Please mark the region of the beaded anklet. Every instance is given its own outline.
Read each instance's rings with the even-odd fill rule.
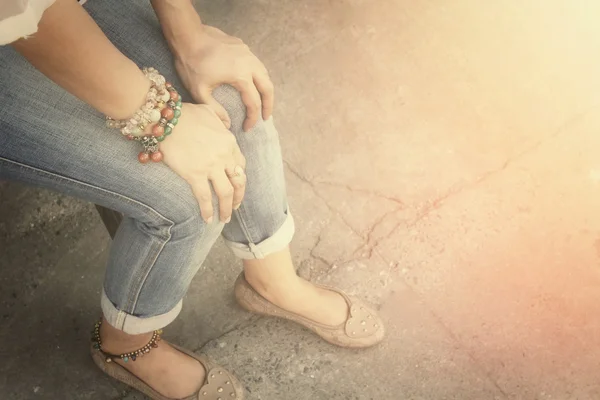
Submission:
[[[151,87],[146,97],[146,102],[141,108],[137,110],[132,118],[124,120],[115,120],[107,116],[107,127],[118,129],[127,139],[139,141],[143,147],[143,151],[138,154],[138,159],[142,164],[150,161],[159,162],[164,158],[159,149],[159,143],[171,134],[181,115],[182,99],[171,83],[167,82],[163,76],[154,68],[143,68],[144,75],[151,81]],[[152,127],[151,134],[145,134],[146,127],[151,124],[156,124]]]
[[[151,349],[158,347],[158,343],[161,339],[162,330],[155,330],[151,339],[147,345],[135,351],[117,355],[108,353],[102,350],[102,343],[99,332],[102,322],[101,320],[96,323],[93,331],[92,332],[92,339],[94,349],[100,351],[106,357],[105,362],[109,363],[114,361],[116,359],[120,359],[124,362],[128,362],[129,360],[136,361],[137,358],[143,356],[151,351]]]

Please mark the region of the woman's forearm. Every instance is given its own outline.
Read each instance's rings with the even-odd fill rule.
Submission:
[[[173,53],[176,57],[193,49],[196,44],[195,42],[199,39],[198,34],[201,30],[202,26],[201,18],[195,9],[191,0],[151,0],[151,3],[160,22],[165,37]]]
[[[20,40],[12,44],[14,48],[30,61],[32,65],[52,80],[102,113],[117,119],[129,118],[144,102],[150,83],[136,65],[126,57],[113,45],[83,8],[73,0],[57,0],[44,14],[40,22],[38,32],[30,38]]]

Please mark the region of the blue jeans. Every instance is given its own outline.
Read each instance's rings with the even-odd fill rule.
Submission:
[[[163,327],[175,319],[182,307],[182,299],[208,252],[220,234],[238,258],[261,258],[286,248],[294,234],[294,223],[287,206],[283,168],[278,136],[272,121],[261,121],[246,134],[241,130],[246,110],[238,92],[230,86],[220,86],[213,95],[228,110],[232,123],[231,129],[247,161],[247,187],[244,200],[228,224],[220,223],[217,214],[212,224],[205,224],[200,215],[199,206],[188,184],[164,164],[141,165],[137,160],[138,144],[123,139],[119,133],[107,128],[102,115],[49,80],[10,47],[0,47],[0,180],[14,180],[66,193],[122,212],[125,216],[112,243],[100,305],[109,324],[130,334],[144,333]],[[84,6],[112,42],[139,66],[154,66],[181,91],[184,101],[191,102],[174,70],[170,53],[148,0],[91,0]],[[217,199],[213,192],[213,201],[218,212]]]

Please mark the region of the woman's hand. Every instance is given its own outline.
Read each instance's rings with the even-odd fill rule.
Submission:
[[[230,84],[240,92],[247,109],[247,117],[242,128],[246,131],[255,125],[262,112],[262,118],[266,120],[272,115],[274,96],[274,89],[265,66],[261,62],[240,39],[228,35],[216,28],[202,25],[200,32],[192,47],[176,53],[175,65],[179,75],[188,90],[196,101],[211,106],[225,125],[229,128],[232,123],[226,111],[212,96],[213,89],[223,84]]]
[[[227,130],[213,110],[207,106],[184,103],[178,125],[174,128],[173,133],[161,143],[160,149],[163,154],[165,163],[189,183],[198,201],[203,219],[208,223],[212,223],[213,217],[212,195],[209,183],[211,183],[219,199],[219,216],[222,222],[229,222],[233,209],[237,209],[243,199],[246,182],[246,177],[243,171],[245,167],[245,158],[241,153],[233,134]]]

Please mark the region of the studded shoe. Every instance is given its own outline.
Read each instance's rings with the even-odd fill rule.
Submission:
[[[197,393],[183,399],[172,399],[161,395],[140,379],[116,362],[107,362],[106,356],[100,351],[92,345],[91,350],[91,354],[94,362],[103,372],[137,390],[153,400],[244,400],[244,393],[241,383],[231,374],[224,369],[215,364],[205,356],[201,356],[172,344],[170,345],[177,350],[195,359],[202,364],[207,372],[204,384]]]
[[[364,348],[373,346],[382,341],[385,335],[385,329],[381,320],[375,311],[359,300],[348,296],[343,292],[334,288],[323,286],[319,287],[339,293],[347,302],[349,310],[347,321],[337,326],[331,326],[319,323],[283,309],[270,302],[262,296],[247,282],[243,272],[236,281],[234,290],[237,301],[244,309],[259,314],[283,318],[297,323],[309,329],[331,344],[349,348]]]

